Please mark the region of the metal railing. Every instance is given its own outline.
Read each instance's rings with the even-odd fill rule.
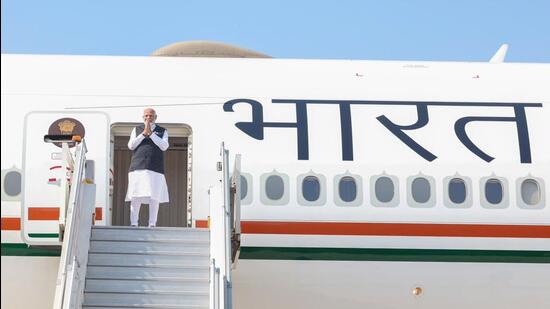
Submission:
[[[62,242],[66,223],[66,215],[67,207],[69,202],[70,188],[70,178],[74,169],[74,160],[71,152],[69,146],[69,142],[62,142],[62,173],[60,181],[61,195],[61,205],[59,215],[59,241]]]
[[[229,152],[222,143],[220,151],[220,162],[218,162],[218,169],[219,173],[218,182],[209,190],[210,198],[210,218],[209,222],[210,230],[210,249],[211,258],[210,281],[210,308],[217,309],[232,309],[232,278],[231,269],[238,256],[240,246],[240,155],[236,156],[232,180],[229,176]]]
[[[62,141],[64,154],[66,154],[64,166],[68,166],[72,163],[74,167],[65,182],[65,187],[60,188],[64,192],[69,191],[68,198],[60,210],[60,234],[64,233],[60,237],[63,242],[62,246],[53,307],[54,309],[67,308],[77,308],[81,306],[84,287],[91,229],[95,212],[95,184],[84,176],[87,149],[84,139],[75,145],[74,158],[68,146],[69,141]]]

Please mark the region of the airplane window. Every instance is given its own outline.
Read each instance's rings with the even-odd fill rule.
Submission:
[[[282,178],[280,176],[276,175],[272,175],[267,178],[266,183],[266,195],[269,199],[274,200],[278,200],[282,198],[284,193],[284,182]]]
[[[306,176],[302,182],[302,192],[304,199],[311,202],[319,199],[320,195],[321,186],[318,178],[314,176]]]
[[[501,182],[497,179],[492,178],[494,179],[489,179],[485,184],[485,197],[488,202],[492,204],[499,204],[502,202],[503,198],[503,188]]]
[[[9,196],[16,196],[20,194],[21,190],[21,174],[17,171],[11,171],[6,174],[4,178],[4,182],[3,186],[6,194]]]
[[[240,186],[241,184],[240,191],[240,196],[241,200],[244,200],[246,198],[248,191],[248,183],[245,177],[241,175],[240,176]]]
[[[526,179],[528,180],[523,181],[521,185],[521,194],[523,202],[528,205],[536,205],[540,202],[541,198],[541,193],[539,185],[536,181],[531,179]]]
[[[420,177],[413,180],[411,187],[412,195],[412,196],[415,202],[420,203],[425,203],[429,201],[431,193],[430,183],[429,182],[426,178]]]
[[[347,176],[342,178],[341,178],[339,182],[339,195],[341,199],[342,200],[346,202],[351,202],[355,200],[357,196],[357,186],[354,178],[352,177]]]
[[[392,180],[388,177],[380,177],[376,180],[375,185],[375,193],[376,197],[380,202],[387,203],[393,200],[394,196],[394,185]]]
[[[452,202],[456,204],[461,204],[465,202],[466,198],[466,186],[464,180],[463,180],[459,178],[453,178],[449,183],[448,187],[449,191],[449,197]]]

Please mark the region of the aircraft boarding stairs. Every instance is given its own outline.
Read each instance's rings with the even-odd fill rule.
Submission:
[[[153,228],[141,228],[106,226],[94,226],[92,230],[84,290],[83,308],[128,307],[169,308],[209,308],[209,268],[210,246],[209,233],[207,229],[161,227]]]
[[[53,308],[95,308],[204,308],[223,309],[232,307],[232,282],[231,269],[237,257],[240,244],[240,155],[236,155],[233,177],[228,178],[229,154],[222,143],[218,165],[219,181],[209,190],[210,208],[209,229],[162,227],[153,228],[112,226],[94,226],[95,198],[95,185],[91,179],[86,178],[86,143],[77,139],[75,150],[71,151],[67,144],[73,142],[65,136],[44,136],[47,142],[62,142],[64,162],[72,173],[66,187],[60,215],[59,228],[62,247]]]

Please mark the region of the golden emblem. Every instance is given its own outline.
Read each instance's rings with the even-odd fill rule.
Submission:
[[[71,135],[76,125],[76,123],[68,120],[64,120],[64,121],[58,123],[58,126],[61,132],[61,134],[64,134]]]

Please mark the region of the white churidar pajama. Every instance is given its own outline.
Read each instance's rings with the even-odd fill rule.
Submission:
[[[125,201],[131,201],[131,218],[130,216],[131,225],[138,226],[139,210],[142,204],[149,204],[149,226],[156,226],[159,203],[164,203],[169,202],[169,196],[165,176],[163,174],[149,170],[136,170],[128,173],[128,189]],[[165,130],[161,139],[155,132],[150,136],[151,140],[164,152],[169,147],[167,130]],[[134,150],[146,137],[142,134],[136,135],[135,127],[131,134],[128,146],[129,150]],[[151,130],[155,129],[156,125],[152,124]]]

